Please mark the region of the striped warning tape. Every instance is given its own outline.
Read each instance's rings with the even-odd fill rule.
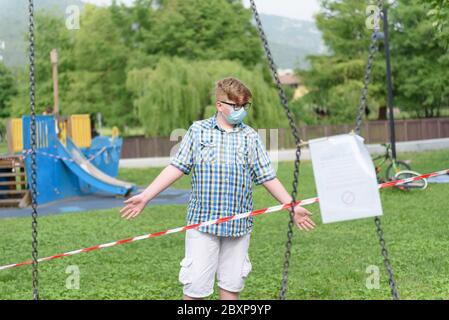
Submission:
[[[40,154],[40,155],[56,159],[72,162],[74,162],[74,160],[70,158],[58,156],[59,155],[52,154],[44,151],[36,150],[36,154]],[[116,148],[114,147],[102,147],[100,150],[86,159],[89,163],[90,162],[99,156],[105,151],[109,148]],[[33,150],[30,150],[32,149],[22,150],[21,155],[25,158],[31,154]],[[14,160],[17,158],[14,156],[0,156],[1,161],[2,160]]]
[[[42,151],[36,150],[36,153],[41,155],[44,156],[65,161],[74,162],[74,160],[70,158],[64,157],[63,157]],[[90,162],[100,155],[110,147],[102,147],[100,150],[86,159],[89,163]],[[23,150],[22,153],[24,156],[25,157],[26,157],[31,154],[32,150],[30,149],[26,150]]]
[[[154,233],[147,234],[135,237],[120,240],[104,244],[97,245],[81,249],[63,253],[43,258],[38,259],[38,262],[42,262],[82,253],[106,248],[137,241],[185,231],[191,229],[215,224],[219,224],[227,221],[240,219],[272,212],[280,211],[291,207],[292,203],[287,203],[245,213],[199,223],[176,228]],[[446,174],[449,174],[449,169],[409,178],[397,180],[379,184],[379,189],[387,188],[415,181]],[[295,206],[298,205],[304,206],[319,202],[319,198],[315,197],[304,200],[295,201]],[[32,260],[26,260],[28,261],[8,265],[0,266],[0,270],[3,270],[26,265],[32,264]]]

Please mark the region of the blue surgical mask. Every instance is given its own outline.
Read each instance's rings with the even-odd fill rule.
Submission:
[[[237,124],[241,123],[246,116],[247,114],[246,110],[243,108],[239,108],[241,109],[237,111],[233,110],[229,116],[223,114],[228,123],[233,124]]]

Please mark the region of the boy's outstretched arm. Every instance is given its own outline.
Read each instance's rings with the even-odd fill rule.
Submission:
[[[135,217],[139,215],[143,210],[147,203],[157,196],[157,195],[168,187],[185,174],[182,171],[176,167],[172,165],[168,165],[168,166],[161,171],[161,172],[145,190],[141,193],[128,199],[123,202],[127,205],[121,209],[120,212],[123,218],[130,219]]]
[[[291,203],[292,201],[292,197],[287,191],[277,177],[263,183],[263,185],[272,195],[276,199],[282,204]],[[308,231],[314,229],[315,225],[313,221],[310,217],[312,213],[306,209],[296,204],[295,208],[294,220],[297,227],[302,230]]]

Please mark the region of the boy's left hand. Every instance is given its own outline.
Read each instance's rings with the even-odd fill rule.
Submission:
[[[313,214],[306,209],[298,205],[297,204],[294,208],[294,221],[297,227],[302,230],[307,231],[314,229],[316,225],[310,217]]]

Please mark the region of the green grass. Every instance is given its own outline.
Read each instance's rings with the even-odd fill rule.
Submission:
[[[39,269],[41,299],[181,299],[182,287],[178,281],[179,263],[184,253],[184,234],[180,233],[42,263]],[[368,219],[325,225],[320,223],[318,205],[309,206],[319,226],[311,233],[302,233],[295,228],[290,266],[288,299],[390,299],[390,292],[373,219]],[[430,184],[427,191],[405,192],[395,189],[381,190],[384,213],[382,224],[401,299],[449,299],[449,272],[448,239],[449,211],[449,184]],[[43,217],[39,219],[39,255],[42,257],[66,251],[184,225],[186,205],[167,205],[163,206],[149,206],[138,219],[131,221],[121,220],[117,210],[105,210]],[[250,246],[250,257],[254,268],[240,297],[244,299],[277,299],[281,277],[288,218],[286,212],[278,212],[256,218]],[[0,220],[0,265],[28,260],[30,256],[31,223],[29,218],[6,218]],[[0,299],[31,299],[31,266],[0,271]],[[449,168],[449,150],[416,154],[401,154],[400,159],[412,159],[412,169],[423,173]],[[299,198],[307,198],[316,195],[310,161],[301,165]],[[161,169],[130,170],[120,170],[120,177],[141,184],[147,184],[159,173]],[[368,290],[365,285],[368,275],[365,270],[373,264],[381,269],[381,285],[379,289]],[[80,290],[66,289],[66,267],[76,264],[80,271]],[[261,187],[256,187],[254,193],[255,209],[275,204],[274,199]],[[278,175],[289,191],[291,187],[293,162],[279,164]],[[189,188],[189,177],[184,177],[174,185],[178,188]],[[217,292],[210,298],[217,299]]]

